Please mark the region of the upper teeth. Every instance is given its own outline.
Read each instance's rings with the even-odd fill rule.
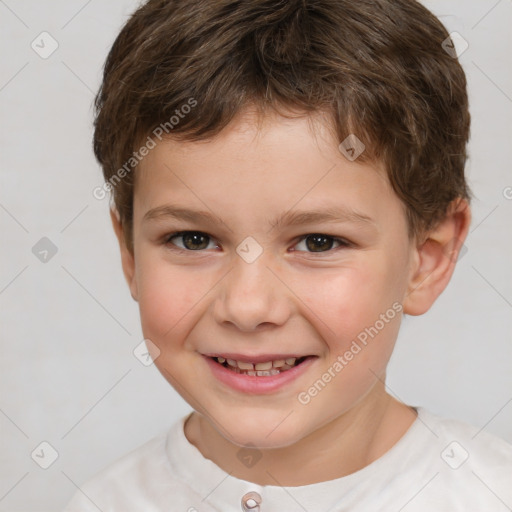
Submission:
[[[272,368],[288,369],[294,366],[297,358],[293,357],[282,360],[277,360],[258,363],[252,363],[222,358],[224,357],[217,357],[218,363],[223,363],[226,361],[230,366],[234,368],[238,368],[242,370],[257,371],[262,371],[269,370]]]

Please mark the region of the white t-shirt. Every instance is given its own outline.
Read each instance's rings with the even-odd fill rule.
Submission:
[[[417,406],[418,417],[401,439],[384,455],[359,471],[338,479],[297,487],[262,486],[232,477],[211,461],[203,457],[197,448],[188,441],[184,433],[184,424],[188,415],[176,422],[171,428],[112,464],[78,490],[64,512],[232,512],[242,511],[241,502],[247,493],[256,492],[261,498],[260,512],[503,512],[512,510],[512,445],[479,429],[458,421],[441,418]]]

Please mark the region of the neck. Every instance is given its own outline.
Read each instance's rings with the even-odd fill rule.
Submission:
[[[234,464],[240,447],[232,443],[219,434],[205,417],[195,412],[191,415],[185,425],[185,436],[200,452],[226,472],[237,478],[261,485],[301,486],[340,478],[360,470],[386,453],[404,434],[415,420],[416,412],[387,394],[382,386],[351,409],[292,445],[273,449],[255,450],[262,456],[260,461],[251,468],[247,468],[241,464]]]

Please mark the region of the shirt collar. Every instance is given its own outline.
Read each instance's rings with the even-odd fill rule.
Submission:
[[[268,485],[263,486],[237,478],[226,472],[209,459],[205,458],[197,448],[189,442],[184,433],[184,426],[191,413],[181,418],[169,431],[166,442],[167,456],[174,472],[180,480],[194,490],[207,503],[225,512],[240,512],[242,499],[247,493],[256,492],[262,497],[261,512],[282,512],[282,510],[302,512],[316,510],[327,510],[332,506],[343,503],[344,498],[356,492],[358,484],[368,482],[371,478],[376,484],[376,494],[395,477],[397,472],[405,471],[408,465],[418,461],[418,450],[422,449],[418,440],[423,439],[427,441],[429,433],[422,419],[424,411],[421,407],[414,407],[418,412],[418,417],[396,444],[381,457],[355,473],[336,479],[298,487],[287,487]],[[379,475],[379,480],[373,479],[374,475]]]

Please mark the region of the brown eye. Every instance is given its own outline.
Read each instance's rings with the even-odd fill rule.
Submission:
[[[168,238],[168,242],[173,244],[180,248],[192,251],[206,249],[210,243],[210,236],[200,232],[190,231],[175,234]],[[179,241],[181,238],[181,243],[177,243],[176,241]]]
[[[302,239],[296,246],[296,250],[304,252],[326,252],[338,247],[342,246],[346,247],[350,246],[350,243],[344,240],[328,235],[315,233],[315,234],[306,235]]]
[[[329,250],[333,248],[334,239],[328,236],[319,234],[315,234],[306,236],[306,245],[308,249],[312,252],[321,252]]]

